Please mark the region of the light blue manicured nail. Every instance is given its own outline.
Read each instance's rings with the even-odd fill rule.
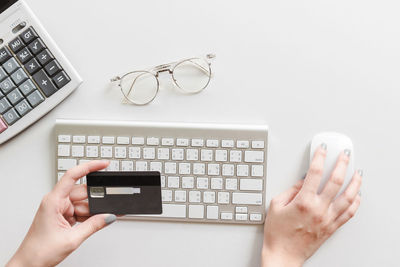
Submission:
[[[351,150],[347,149],[346,150],[345,148],[344,153],[347,157],[350,157],[351,153]]]
[[[113,214],[111,214],[104,218],[106,224],[108,225],[116,221],[117,217]]]
[[[360,169],[357,171],[360,176],[363,177],[363,170]]]

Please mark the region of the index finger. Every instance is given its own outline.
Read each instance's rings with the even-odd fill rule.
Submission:
[[[313,159],[310,165],[309,169],[305,178],[303,186],[300,192],[300,193],[305,192],[317,193],[322,177],[323,174],[324,164],[327,152],[326,150],[327,148],[326,144],[321,144],[316,150],[314,154]]]
[[[73,188],[77,180],[81,178],[91,172],[97,171],[105,168],[109,165],[109,161],[91,161],[77,166],[68,170],[56,185],[52,192],[61,197],[68,197]]]

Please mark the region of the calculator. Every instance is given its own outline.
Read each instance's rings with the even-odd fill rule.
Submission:
[[[21,0],[1,0],[0,5],[0,145],[25,129],[50,111],[74,91],[82,83],[82,79],[52,39],[26,3]]]

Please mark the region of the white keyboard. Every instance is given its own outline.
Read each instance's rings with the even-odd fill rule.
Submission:
[[[267,144],[268,127],[264,125],[240,125],[173,123],[157,123],[113,121],[57,120],[55,130],[57,146],[56,156],[57,174],[59,179],[70,168],[87,161],[97,159],[106,159],[111,162],[106,171],[159,171],[161,175],[163,210],[162,215],[140,216],[126,216],[130,219],[163,220],[224,223],[253,224],[260,224],[264,222],[265,214],[265,200]],[[86,183],[84,178],[79,183]]]

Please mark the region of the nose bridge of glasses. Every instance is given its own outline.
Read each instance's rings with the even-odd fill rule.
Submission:
[[[171,74],[172,73],[171,66],[172,68],[172,64],[162,64],[157,66],[152,69],[155,73],[155,75],[157,78],[159,74],[163,72],[167,72]]]

